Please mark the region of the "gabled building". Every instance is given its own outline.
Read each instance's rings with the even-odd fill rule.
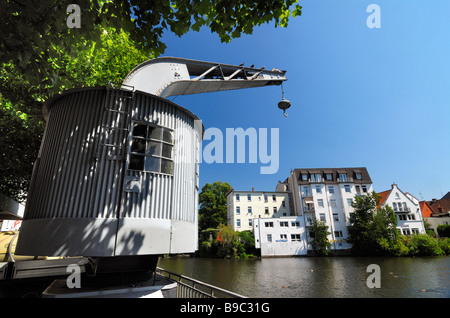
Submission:
[[[392,189],[378,193],[381,197],[380,204],[382,206],[389,206],[393,209],[398,221],[397,227],[403,235],[421,234],[425,233],[422,214],[419,203],[419,200],[410,194],[400,190],[396,184],[392,184]]]

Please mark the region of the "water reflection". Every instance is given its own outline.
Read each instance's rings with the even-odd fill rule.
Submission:
[[[160,259],[158,266],[171,271],[188,276],[249,297],[274,298],[333,297],[431,297],[450,298],[450,257],[397,258],[319,257],[306,257],[304,258],[273,258],[238,260],[206,259],[200,258],[178,258]],[[366,281],[370,274],[366,271],[369,264],[379,264],[381,271],[381,288],[368,288]]]

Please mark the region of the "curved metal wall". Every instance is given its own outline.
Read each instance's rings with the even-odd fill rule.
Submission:
[[[70,90],[45,105],[50,112],[39,155],[35,165],[22,227],[17,248],[17,254],[28,255],[105,256],[194,252],[197,247],[197,207],[198,187],[196,174],[198,170],[198,146],[202,132],[195,131],[196,116],[179,106],[166,100],[146,93],[106,88]],[[173,175],[128,169],[132,125],[136,122],[151,123],[174,130]],[[126,187],[130,177],[138,185],[133,190]]]

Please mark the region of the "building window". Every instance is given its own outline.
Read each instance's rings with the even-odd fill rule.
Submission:
[[[319,174],[311,174],[311,182],[321,182],[322,180],[321,175]]]
[[[360,186],[359,185],[355,185],[355,188],[356,192],[358,195],[361,194]]]
[[[361,173],[355,173],[355,176],[357,180],[361,180],[362,178],[362,177]]]
[[[332,181],[332,174],[330,173],[326,173],[326,180],[331,181]]]
[[[351,192],[350,185],[344,185],[345,192],[351,193],[349,192]]]
[[[250,205],[248,208],[248,213],[251,214],[252,212],[252,208]]]
[[[287,221],[284,221],[280,222],[280,227],[288,227],[288,222]]]
[[[264,196],[264,202],[268,202],[268,197],[266,193]]]
[[[273,222],[265,222],[265,227],[273,227]]]
[[[407,218],[408,216],[408,220],[415,220],[415,215],[413,214],[408,214]]]
[[[280,234],[280,239],[284,241],[285,240],[287,240],[287,234]]]
[[[352,199],[347,199],[347,204],[348,206],[352,206]]]
[[[300,234],[291,234],[291,241],[300,241]]]
[[[238,205],[236,208],[236,214],[238,214],[239,216],[240,212],[240,208]]]
[[[402,229],[402,234],[405,235],[411,235],[410,229]]]
[[[277,213],[277,207],[273,207],[273,213]]]
[[[365,193],[367,193],[367,186],[365,185],[360,186],[362,187],[362,191]]]
[[[300,222],[298,221],[292,221],[291,224],[292,227],[299,227],[300,226]]]
[[[339,218],[338,213],[333,213],[333,220],[337,222],[339,222]]]
[[[236,194],[236,201],[240,201],[240,195],[238,194]]]
[[[273,202],[276,202],[276,195],[272,195]]]
[[[302,181],[307,181],[308,179],[308,175],[306,174],[302,174],[301,177],[302,177]]]
[[[248,219],[248,224],[251,228],[253,224],[252,223],[252,219]]]
[[[236,219],[237,228],[238,227],[242,226],[241,225],[241,220],[240,219]]]
[[[283,199],[282,203],[282,207],[286,207],[285,200]]]
[[[336,208],[337,206],[336,200],[335,199],[331,199],[330,202],[331,207],[332,207]]]
[[[317,202],[318,202],[318,206],[320,207],[324,207],[323,199],[318,199]]]
[[[267,234],[267,240],[268,242],[272,242],[272,235],[271,234]]]
[[[247,196],[247,199],[250,203],[251,199],[251,195],[249,193]]]
[[[174,166],[173,158],[174,134],[172,130],[159,126],[151,124],[134,123],[132,133],[128,169],[167,174],[172,175]]]
[[[343,232],[341,231],[334,231],[335,236],[336,238],[340,238],[343,237]]]
[[[325,217],[325,213],[321,213],[319,214],[320,220],[321,221],[326,221]]]
[[[347,177],[346,173],[341,173],[340,172],[339,177],[340,182],[347,182]]]
[[[330,194],[333,194],[334,192],[334,187],[333,186],[329,186],[328,189]]]
[[[265,207],[265,214],[269,214],[269,207]]]
[[[417,228],[412,228],[411,230],[413,234],[417,234],[415,235],[419,234],[419,229]]]
[[[403,221],[407,219],[407,216],[402,214],[400,214],[399,216],[398,214],[398,219],[401,221]]]
[[[320,193],[318,194],[322,193],[321,188],[321,187],[322,186],[319,185],[315,186],[316,192],[316,193]]]

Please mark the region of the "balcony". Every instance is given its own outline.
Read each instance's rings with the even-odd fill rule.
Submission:
[[[400,208],[393,209],[395,213],[410,213],[411,211],[412,210],[408,207],[404,208],[406,207],[398,207]]]
[[[303,209],[303,213],[315,213],[315,208],[313,207],[304,207]]]

